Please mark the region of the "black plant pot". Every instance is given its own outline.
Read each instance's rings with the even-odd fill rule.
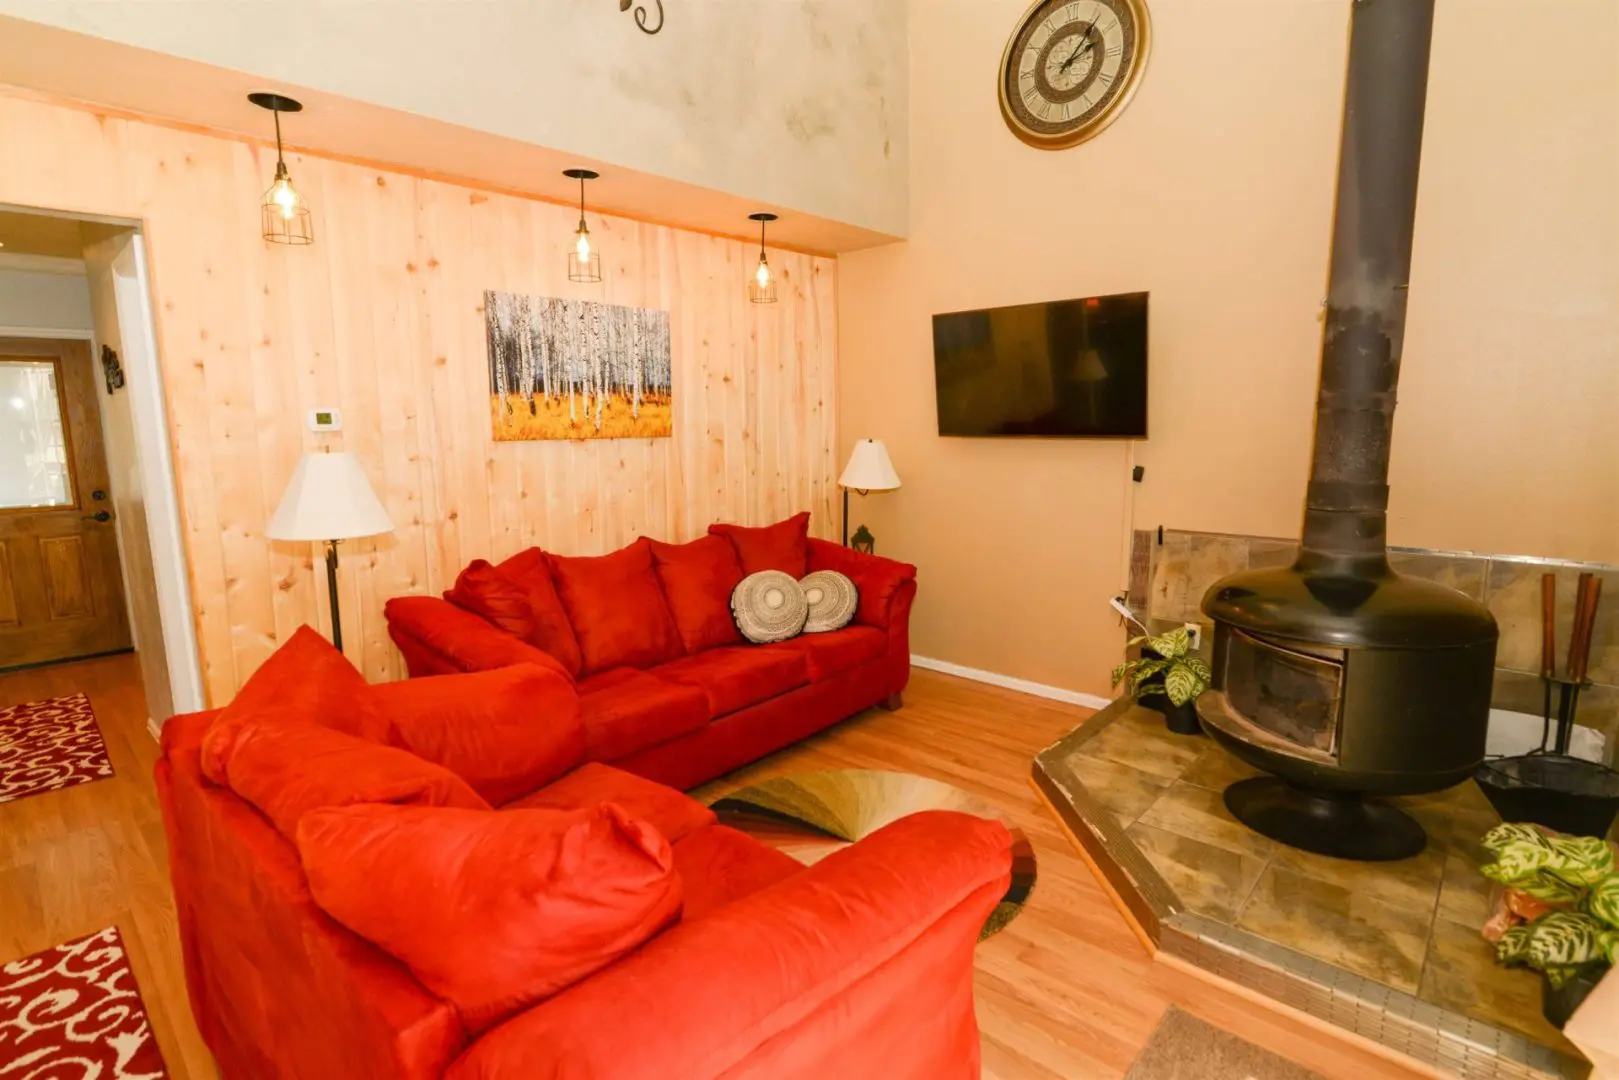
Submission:
[[[1173,705],[1166,695],[1162,699],[1167,729],[1173,733],[1184,735],[1201,735],[1202,731],[1195,708],[1195,699],[1180,705]]]
[[[1544,1018],[1560,1031],[1607,972],[1606,964],[1590,964],[1582,967],[1577,975],[1560,989],[1554,989],[1549,980],[1542,976],[1542,1005]]]
[[[1143,680],[1138,691],[1137,702],[1144,707],[1168,716],[1169,711],[1173,708],[1163,690],[1164,674],[1160,672]],[[1161,655],[1143,644],[1140,650],[1141,657],[1145,659],[1162,659]],[[1139,695],[1150,688],[1156,688],[1157,692],[1144,697]]]

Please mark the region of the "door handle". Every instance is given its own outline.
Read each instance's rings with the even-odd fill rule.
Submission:
[[[113,515],[109,511],[103,510],[91,515],[86,515],[83,519],[104,523],[111,520]]]

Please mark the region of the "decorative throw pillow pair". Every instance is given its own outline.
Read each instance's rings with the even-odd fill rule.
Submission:
[[[844,574],[829,570],[813,571],[799,581],[783,571],[764,570],[746,576],[733,591],[731,605],[738,629],[747,640],[758,645],[790,639],[801,633],[830,632],[846,626],[854,617],[858,603],[858,592],[852,580]]]

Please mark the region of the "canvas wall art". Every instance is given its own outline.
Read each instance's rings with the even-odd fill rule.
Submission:
[[[493,434],[497,441],[643,437],[669,437],[672,431],[672,381],[669,312],[660,310],[490,291],[485,293]]]

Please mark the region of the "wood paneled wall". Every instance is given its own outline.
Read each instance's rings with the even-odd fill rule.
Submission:
[[[314,546],[268,542],[262,533],[300,452],[326,445],[356,452],[398,527],[392,536],[343,544],[341,597],[347,652],[373,681],[403,676],[381,614],[386,598],[407,593],[438,593],[474,557],[498,559],[535,543],[563,553],[604,553],[642,534],[680,541],[718,519],[762,523],[808,508],[816,534],[835,533],[835,262],[776,250],[781,303],[757,307],[746,300],[745,281],[758,255],[742,242],[592,214],[607,281],[600,285],[570,284],[564,272],[577,210],[316,157],[289,158],[293,179],[314,208],[316,243],[307,249],[270,246],[258,236],[258,202],[273,172],[274,150],[248,142],[97,113],[27,95],[0,94],[0,203],[143,219],[150,249],[161,353],[207,693],[214,704],[225,702],[280,641],[305,621],[327,626],[324,581]],[[669,309],[673,341],[675,428],[672,439],[498,444],[491,439],[482,304],[486,288]],[[305,429],[306,409],[334,404],[343,410],[342,434],[318,437]]]

